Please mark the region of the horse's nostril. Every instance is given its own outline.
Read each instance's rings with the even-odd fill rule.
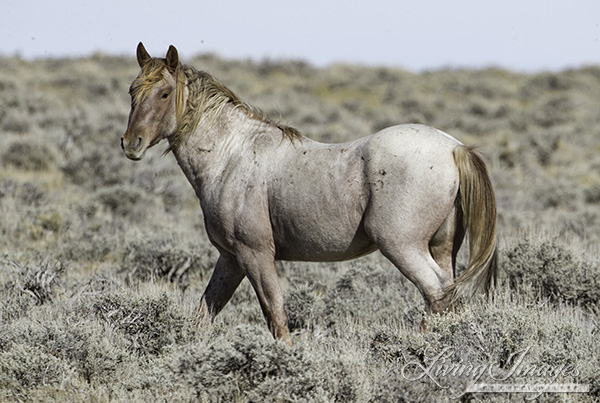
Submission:
[[[140,135],[138,138],[137,146],[136,144],[136,149],[139,149],[141,147],[143,140],[143,139]]]
[[[120,142],[122,150],[124,150],[124,145],[123,141],[124,141],[122,136]]]

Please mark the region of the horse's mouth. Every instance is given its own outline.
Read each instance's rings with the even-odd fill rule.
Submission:
[[[134,161],[138,161],[142,159],[147,149],[148,148],[144,148],[141,152],[139,151],[125,150],[124,148],[124,152],[127,158]]]

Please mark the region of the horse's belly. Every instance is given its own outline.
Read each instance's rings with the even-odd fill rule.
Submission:
[[[377,248],[373,241],[368,237],[361,225],[357,229],[343,228],[334,224],[326,227],[316,226],[303,228],[297,225],[282,231],[275,231],[276,260],[307,261],[338,261],[352,259],[375,251]]]
[[[287,160],[284,168],[273,177],[269,191],[269,211],[276,251],[276,258],[280,260],[321,261],[336,261],[354,258],[372,252],[377,248],[365,232],[362,221],[369,198],[369,187],[364,172],[364,158],[362,158],[362,147],[364,140],[352,143],[337,145],[325,145],[310,143],[300,150],[295,150],[294,155]]]

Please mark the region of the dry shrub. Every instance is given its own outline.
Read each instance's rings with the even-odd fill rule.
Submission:
[[[10,179],[0,180],[0,199],[4,198],[9,199],[16,199],[18,202],[28,206],[37,207],[41,207],[47,200],[47,192],[42,189],[38,183],[27,181],[20,183]]]
[[[51,384],[58,386],[72,376],[80,377],[87,382],[108,382],[114,380],[114,376],[120,366],[128,360],[128,352],[123,346],[124,342],[107,331],[105,327],[99,322],[79,319],[75,324],[70,323],[68,315],[61,318],[46,318],[43,323],[28,319],[14,323],[0,333],[5,342],[2,350],[8,354],[21,353],[22,343],[36,347],[37,351],[27,351],[15,364],[14,371],[24,371],[28,369],[27,362],[32,360],[33,356],[41,355],[61,363],[61,368],[53,369],[59,373],[51,373],[48,368],[48,379],[44,381],[38,380],[38,385],[28,385],[32,387],[39,386],[43,384]]]
[[[316,294],[313,287],[306,284],[300,284],[293,287],[285,297],[285,308],[287,315],[289,331],[293,332],[302,329],[312,329],[318,319],[322,314],[323,308],[323,304],[321,299]]]
[[[401,373],[402,364],[414,360],[422,364],[447,345],[456,349],[454,359],[508,366],[510,355],[530,345],[529,363],[579,364],[581,376],[573,381],[591,384],[590,395],[545,395],[542,399],[596,401],[600,398],[600,365],[597,339],[598,265],[594,259],[578,256],[598,248],[598,153],[600,68],[592,67],[554,73],[522,74],[499,69],[431,71],[415,74],[400,70],[337,65],[322,69],[295,62],[222,60],[215,56],[204,56],[187,62],[214,73],[245,100],[315,139],[341,143],[397,123],[419,122],[440,128],[464,142],[479,144],[486,155],[499,203],[502,237],[511,247],[501,251],[502,281],[496,296],[487,304],[475,299],[450,315],[429,318],[429,334],[418,334],[422,299],[416,288],[384,259],[335,264],[340,270],[297,269],[285,298],[291,328],[296,330],[292,349],[272,341],[253,290],[246,280],[209,331],[196,333],[180,294],[183,287],[200,297],[217,256],[206,239],[198,236],[202,222],[195,195],[171,156],[160,158],[161,146],[151,149],[142,163],[127,162],[119,147],[119,138],[126,126],[130,100],[126,90],[139,70],[134,58],[111,58],[98,55],[90,58],[25,61],[18,58],[0,58],[4,73],[0,84],[0,166],[0,252],[20,261],[69,261],[69,267],[56,276],[36,262],[23,271],[0,260],[0,400],[41,401],[385,401],[450,401],[449,392],[426,380],[408,382]],[[555,242],[522,241],[522,234],[533,226],[542,233],[560,234],[569,250]],[[523,399],[522,395],[466,395],[462,401]],[[154,295],[142,295],[139,288],[151,288]]]
[[[25,316],[34,305],[41,305],[53,302],[57,294],[63,291],[63,285],[61,279],[66,267],[62,262],[41,261],[35,264],[29,264],[21,265],[13,261],[5,260],[0,266],[5,272],[5,278],[3,284],[0,285],[0,300],[3,308],[1,319],[7,323],[18,318]]]
[[[598,368],[600,350],[595,342],[594,327],[589,324],[578,308],[563,307],[550,309],[522,301],[511,301],[502,295],[498,295],[494,304],[485,303],[473,303],[471,308],[441,316],[435,315],[428,319],[428,333],[412,333],[384,328],[374,333],[370,347],[374,359],[386,377],[378,381],[373,394],[376,401],[418,401],[426,394],[431,401],[452,401],[460,397],[464,401],[479,399],[508,402],[523,398],[532,399],[536,397],[532,394],[464,394],[468,386],[474,383],[538,384],[561,383],[580,383],[590,385],[590,393],[568,396],[579,401],[595,401],[598,395]],[[544,394],[542,398],[551,399],[556,395]]]
[[[531,76],[524,82],[519,91],[522,98],[529,99],[539,99],[541,95],[569,90],[573,85],[573,84],[566,75],[548,72],[543,72]]]
[[[1,155],[0,158],[4,167],[11,166],[20,170],[37,171],[44,171],[48,170],[56,164],[56,155],[54,150],[47,144],[43,142],[37,141],[30,137],[19,140],[13,141]]]
[[[129,350],[133,353],[143,356],[148,355],[159,355],[169,346],[175,343],[182,343],[190,337],[192,332],[191,320],[182,314],[178,307],[167,294],[162,294],[158,296],[134,297],[122,292],[116,292],[99,296],[93,303],[93,311],[97,317],[105,322],[112,328],[124,335],[129,343]]]
[[[201,275],[208,274],[217,260],[213,249],[208,249],[201,252],[179,243],[172,238],[158,235],[160,236],[147,236],[149,238],[132,241],[126,245],[122,263],[121,272],[126,274],[131,285],[138,281],[149,281],[160,278],[178,285],[184,289],[190,285],[190,273],[195,272]]]
[[[507,286],[520,293],[527,293],[532,297],[538,296],[542,299],[546,299],[554,303],[565,302],[576,304],[594,311],[598,310],[600,299],[600,282],[598,274],[600,270],[598,263],[578,259],[567,249],[555,240],[536,243],[526,239],[504,253],[501,262],[501,271],[505,274]]]
[[[349,319],[366,323],[376,323],[387,320],[405,320],[404,312],[413,308],[414,304],[412,297],[415,293],[416,289],[397,269],[390,264],[384,265],[375,265],[364,262],[352,262],[349,269],[338,278],[333,288],[324,297],[324,325],[335,328],[337,324],[343,324]],[[421,298],[419,304],[423,303]]]
[[[58,250],[58,255],[63,259],[68,261],[81,263],[90,262],[102,262],[106,260],[114,253],[120,250],[121,242],[117,235],[111,234],[106,231],[99,232],[93,231],[89,231],[83,234],[74,234],[73,237],[68,237],[69,241],[62,244]]]
[[[20,284],[20,280],[16,279],[11,279],[0,285],[0,304],[2,307],[2,311],[0,316],[0,320],[3,324],[10,322],[26,315],[35,304],[37,300],[31,294],[24,292]],[[9,266],[4,266],[1,270],[10,270]],[[9,276],[5,272],[4,274],[5,278]],[[0,339],[0,346],[2,342]],[[16,276],[10,276],[14,278]]]
[[[352,376],[347,363],[339,357],[327,356],[316,357],[299,346],[291,348],[269,338],[268,332],[263,327],[245,326],[238,326],[230,337],[217,339],[207,346],[196,344],[181,352],[178,359],[173,363],[174,376],[195,390],[197,399],[211,402],[244,400],[255,401],[355,401],[358,393],[356,389],[360,382]]]
[[[48,384],[59,386],[64,374],[70,371],[62,360],[52,355],[45,353],[42,348],[24,343],[22,344],[17,344],[8,351],[0,351],[0,398],[5,399],[11,398],[16,400],[27,399],[27,393],[32,390]]]
[[[114,217],[123,218],[128,218],[136,221],[145,217],[148,212],[156,202],[155,199],[149,196],[142,190],[134,187],[117,185],[99,189],[95,194],[93,202],[97,203],[99,207],[111,213]]]
[[[126,170],[125,166],[126,162],[115,153],[107,153],[100,150],[91,150],[91,151],[70,159],[62,168],[65,175],[76,185],[84,185],[93,189],[122,183],[124,174]]]
[[[565,178],[560,178],[553,181],[545,181],[536,186],[532,193],[536,200],[542,208],[546,209],[562,207],[562,208],[573,209],[581,205],[585,197],[583,189],[576,183],[572,180]]]
[[[36,299],[36,303],[40,305],[53,300],[56,290],[60,285],[60,277],[66,268],[61,262],[51,263],[46,261],[40,263],[39,267],[32,269],[27,267],[21,268],[21,271],[24,275],[22,290],[31,295]]]

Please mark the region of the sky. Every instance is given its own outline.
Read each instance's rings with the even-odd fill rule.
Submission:
[[[556,71],[586,65],[600,65],[600,0],[388,0],[293,0],[195,0],[103,0],[97,1],[53,0],[4,1],[0,8],[0,55],[11,56],[18,55],[27,59],[53,57],[78,57],[100,52],[107,54],[134,56],[137,43],[142,41],[152,56],[163,56],[171,43],[176,46],[182,59],[201,53],[214,53],[227,58],[262,60],[292,59],[305,61],[317,66],[325,66],[338,62],[395,67],[418,71],[449,67],[460,68],[481,68],[493,66],[527,72],[550,70]]]

